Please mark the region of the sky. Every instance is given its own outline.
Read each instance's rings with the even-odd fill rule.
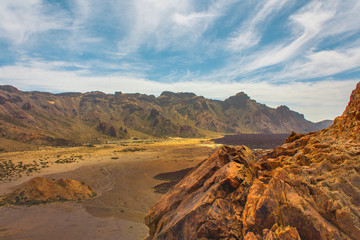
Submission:
[[[141,93],[159,95],[166,90],[177,92],[192,92],[208,98],[222,100],[242,91],[257,101],[273,108],[283,104],[303,114],[311,121],[331,119],[342,114],[349,100],[350,94],[360,80],[360,26],[359,22],[360,0],[160,0],[0,0],[0,85],[9,84],[25,91],[74,92],[86,92],[99,90],[109,94],[119,90],[125,93]]]

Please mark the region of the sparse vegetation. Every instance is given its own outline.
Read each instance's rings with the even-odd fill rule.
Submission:
[[[48,163],[49,162],[40,161],[40,165],[35,159],[32,163],[25,164],[21,161],[17,163],[15,163],[11,160],[1,160],[0,163],[0,182],[11,181],[12,179],[20,177],[25,174],[29,175],[34,172],[38,172],[41,168],[43,168],[47,167]]]
[[[117,151],[113,151],[116,152],[130,152],[143,151],[147,149],[145,148],[131,147],[127,148]]]
[[[77,156],[72,155],[69,157],[64,157],[56,160],[55,163],[62,164],[68,163],[79,162],[79,160],[82,160],[82,155],[75,155]]]
[[[54,164],[49,161],[49,157],[41,157],[38,161],[34,160],[30,163],[24,163],[23,161],[15,162],[11,160],[3,160],[5,159],[0,160],[0,182],[10,182],[14,179],[21,177],[24,175],[30,176],[29,175],[35,172],[39,172],[41,169],[48,168],[50,164]],[[58,159],[54,162],[60,164],[78,162],[82,159],[83,155],[72,155],[69,157],[61,157],[61,154],[56,156]]]
[[[95,198],[97,195],[97,193],[93,191],[91,194],[88,194],[90,198]]]

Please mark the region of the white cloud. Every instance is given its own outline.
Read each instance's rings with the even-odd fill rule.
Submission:
[[[5,38],[16,44],[20,44],[28,41],[30,37],[38,33],[45,32],[54,29],[64,29],[69,25],[65,13],[61,11],[55,11],[50,5],[46,5],[40,0],[2,0],[0,6],[0,38]]]
[[[286,3],[293,2],[290,0],[269,0],[265,1],[260,1],[255,9],[254,14],[249,14],[249,18],[243,22],[241,27],[237,32],[237,36],[229,38],[226,44],[227,48],[232,51],[238,51],[257,45],[261,38],[260,28],[267,24],[265,23],[270,20],[274,15],[286,5]]]
[[[272,46],[264,51],[260,51],[249,57],[254,61],[250,62],[243,67],[241,71],[253,71],[265,67],[277,64],[289,59],[290,58],[301,53],[305,44],[309,43],[321,30],[324,23],[332,17],[333,17],[334,13],[330,11],[323,9],[321,3],[315,2],[308,5],[299,13],[291,17],[294,23],[296,29],[302,29],[297,31],[302,31],[301,35],[296,38],[295,40],[288,44],[281,44],[277,46]]]
[[[158,47],[166,42],[162,43],[162,38],[167,39],[172,36],[165,36],[163,31],[168,31],[169,35],[173,34],[168,27],[172,25],[169,20],[176,12],[187,12],[189,7],[189,1],[182,1],[178,0],[172,1],[163,1],[141,0],[136,0],[131,3],[127,10],[131,13],[131,17],[127,19],[128,28],[123,40],[119,42],[119,50],[122,54],[126,55],[135,51],[142,45],[153,44],[160,41]]]
[[[360,8],[360,2],[351,0],[331,0],[329,1],[321,1],[325,4],[322,5],[328,9],[335,9],[335,16],[326,23],[323,28],[321,33],[319,34],[319,38],[329,37],[337,35],[340,39],[342,34],[343,37],[353,34],[355,30],[355,32],[360,30],[360,26],[357,20],[359,16]]]
[[[91,6],[95,7],[94,6],[95,3],[90,0],[75,0],[73,8],[75,9],[76,13],[76,24],[84,24],[85,22],[88,18],[90,14],[91,10]],[[98,7],[98,6],[99,5],[95,6]]]
[[[346,1],[334,0],[328,1],[314,0],[307,4],[295,13],[290,16],[288,26],[291,31],[289,36],[271,44],[259,46],[250,52],[244,54],[234,55],[227,60],[227,64],[220,69],[215,70],[201,79],[225,79],[229,80],[240,79],[247,79],[251,78],[255,81],[260,80],[277,81],[307,79],[313,77],[324,77],[360,67],[359,60],[358,44],[351,42],[340,44],[336,46],[331,50],[316,50],[317,46],[321,46],[322,41],[327,40],[331,42],[332,38],[335,34],[340,41],[344,35],[348,36],[357,33],[360,29],[360,25],[356,23],[358,18],[355,13],[360,11],[360,4],[353,1]],[[258,23],[269,21],[271,17],[270,13],[277,10],[281,6],[272,6],[277,1],[270,1],[264,8],[264,13],[259,14],[245,23],[248,23],[240,35],[236,38],[231,39],[229,46],[231,50],[236,51],[256,45],[261,36],[261,30],[259,25],[250,23]],[[267,71],[267,68],[279,66],[282,70],[272,71]]]
[[[311,52],[304,57],[304,59],[298,60],[296,61],[282,72],[281,77],[283,79],[298,79],[324,77],[344,72],[345,71],[360,68],[360,45],[358,47],[343,49],[313,52]]]
[[[119,43],[119,47],[120,55],[125,55],[137,51],[140,47],[144,46],[158,50],[162,50],[166,48],[185,49],[193,44],[200,39],[202,35],[208,28],[215,19],[223,14],[226,8],[234,2],[230,0],[224,1],[212,1],[206,10],[197,10],[195,7],[197,1],[187,0],[175,0],[171,1],[163,0],[134,0],[128,10],[131,16],[127,19],[128,31],[123,39]]]
[[[251,83],[250,82],[248,91],[249,95],[260,102],[265,103],[269,106],[275,107],[279,105],[284,104],[294,110],[304,114],[305,117],[313,121],[320,121],[326,119],[332,119],[342,114],[345,108],[348,103],[351,92],[356,86],[356,85],[360,80],[360,78],[356,79],[344,80],[326,80],[318,82],[289,82],[278,85],[275,85],[267,82]]]
[[[234,38],[230,38],[229,40],[228,47],[231,51],[239,51],[245,49],[243,48],[248,48],[257,45],[260,39],[260,38],[259,34],[252,29],[249,29],[245,31],[241,33],[241,34]]]
[[[195,22],[200,22],[203,20],[207,21],[210,18],[216,17],[216,15],[211,13],[191,13],[187,15],[179,14],[180,13],[175,13],[172,18],[173,20],[176,24],[188,27],[191,27],[194,23]]]

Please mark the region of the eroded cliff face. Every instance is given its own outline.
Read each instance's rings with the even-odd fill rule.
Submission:
[[[349,104],[342,116],[337,118],[332,126],[319,132],[302,135],[293,133],[284,144],[270,151],[253,152],[245,146],[233,148],[223,146],[165,194],[146,216],[145,220],[150,229],[150,239],[341,239],[360,239],[360,136],[359,132],[360,122],[360,82],[351,95]]]
[[[107,140],[154,137],[203,137],[215,132],[242,133],[288,133],[294,130],[301,132],[307,132],[323,129],[329,122],[314,123],[305,119],[303,115],[293,111],[284,106],[274,109],[258,103],[243,93],[238,94],[224,101],[212,100],[190,93],[177,93],[165,92],[158,97],[141,94],[124,94],[120,92],[113,94],[106,94],[101,92],[52,94],[44,92],[23,92],[11,86],[0,86],[0,151],[13,151],[18,149],[13,146],[13,140],[22,143],[29,148],[40,145],[71,146],[89,143],[93,144],[103,142]]]

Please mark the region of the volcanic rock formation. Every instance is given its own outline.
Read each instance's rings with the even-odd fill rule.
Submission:
[[[86,186],[76,180],[68,179],[51,180],[46,178],[36,177],[27,182],[18,188],[18,189],[6,196],[3,202],[6,203],[21,205],[26,204],[32,204],[47,203],[61,201],[76,201],[88,199],[92,197],[96,196],[96,193],[92,190],[90,186]]]
[[[150,239],[246,239],[250,240],[271,239],[360,239],[360,100],[360,82],[351,95],[349,104],[341,117],[336,118],[332,126],[316,133],[302,134],[293,133],[284,144],[270,151],[261,151],[253,152],[245,146],[232,148],[223,146],[165,194],[146,216],[145,220],[150,229]]]

